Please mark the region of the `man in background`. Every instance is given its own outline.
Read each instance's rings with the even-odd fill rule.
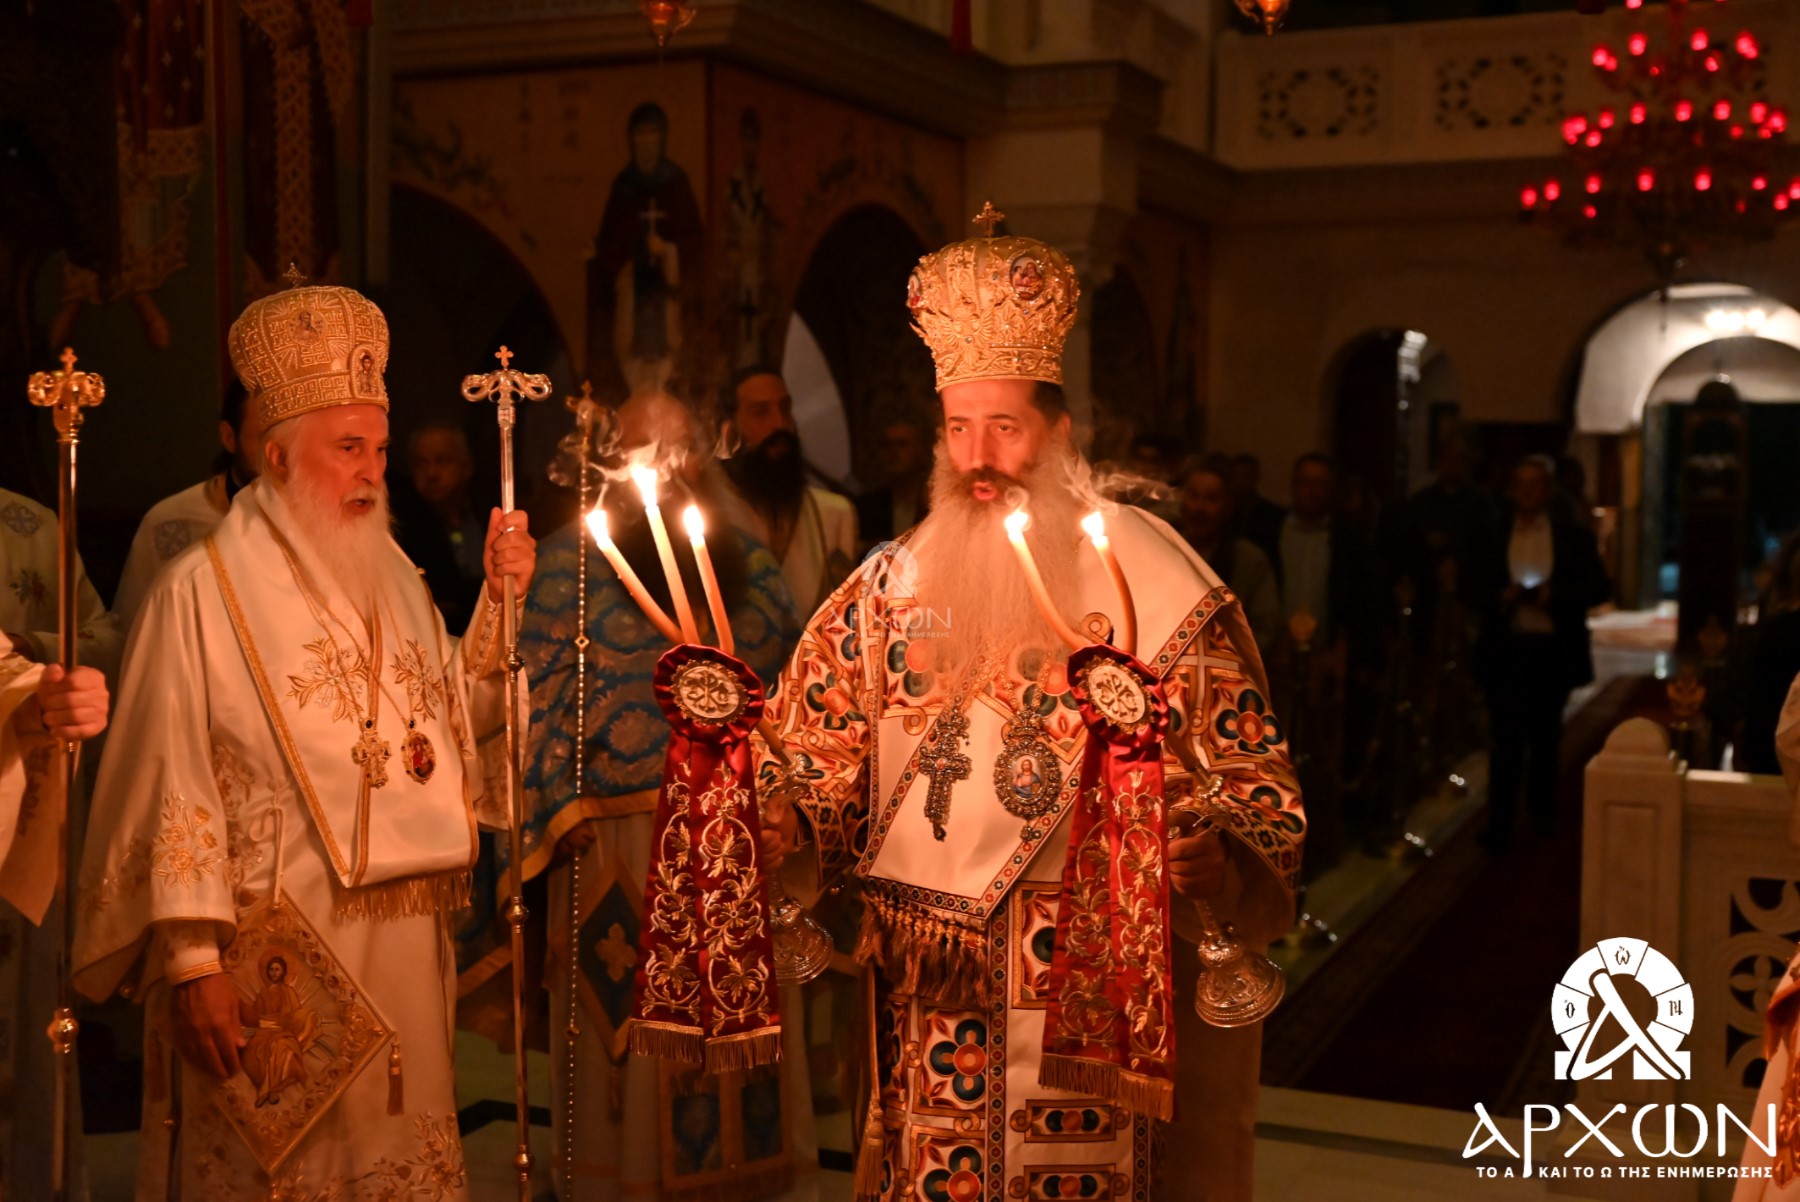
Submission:
[[[450,629],[462,629],[472,615],[483,578],[482,558],[486,523],[478,518],[471,499],[474,461],[465,430],[455,422],[439,419],[418,427],[408,440],[408,477],[411,487],[392,490],[397,541],[423,572],[429,588]]]
[[[737,371],[724,392],[722,408],[727,428],[735,433],[737,449],[724,464],[735,491],[726,508],[731,521],[775,554],[800,614],[809,615],[849,574],[856,562],[857,524],[855,508],[845,496],[807,483],[808,470],[793,414],[791,395],[781,375],[770,366],[754,365]]]
[[[1238,536],[1255,543],[1279,569],[1281,529],[1288,512],[1279,505],[1260,494],[1261,465],[1258,456],[1248,453],[1241,453],[1232,458],[1230,468],[1230,482],[1236,516]]]
[[[210,477],[159,502],[147,512],[134,536],[112,607],[122,632],[127,632],[160,567],[193,542],[203,539],[225,515],[236,493],[257,477],[251,454],[256,432],[245,429],[245,390],[234,377],[227,388],[218,423],[220,446]]]
[[[1296,459],[1292,479],[1293,506],[1280,526],[1275,563],[1280,577],[1285,613],[1289,617],[1304,613],[1316,621],[1321,643],[1329,644],[1336,637],[1337,609],[1337,575],[1346,565],[1335,562],[1332,511],[1335,488],[1335,469],[1329,456],[1313,451]]]
[[[1281,630],[1282,616],[1280,592],[1272,565],[1256,544],[1232,534],[1232,500],[1227,479],[1214,468],[1203,464],[1190,467],[1178,479],[1179,531],[1238,597],[1257,645],[1266,656],[1272,653]]]
[[[1546,834],[1553,825],[1563,713],[1572,690],[1594,680],[1587,612],[1607,599],[1609,583],[1592,534],[1554,507],[1555,465],[1547,456],[1530,456],[1513,469],[1510,497],[1512,508],[1486,570],[1490,598],[1479,657],[1492,719],[1493,741],[1490,776],[1490,823],[1479,839],[1490,852],[1501,853],[1511,848],[1521,786],[1536,829]]]
[[[892,539],[918,523],[929,510],[928,482],[932,463],[932,437],[925,425],[908,415],[893,414],[880,427],[878,446],[882,485],[856,499],[856,515],[859,532],[866,545]]]

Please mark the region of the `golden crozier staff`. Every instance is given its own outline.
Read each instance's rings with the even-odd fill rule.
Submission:
[[[526,1020],[524,927],[527,915],[522,895],[523,848],[522,843],[522,810],[523,740],[517,728],[522,662],[518,647],[518,602],[516,581],[510,574],[505,580],[502,622],[507,654],[507,680],[505,725],[508,768],[508,810],[510,821],[510,893],[507,910],[511,938],[517,1141],[514,1158],[519,1202],[531,1201],[530,1119],[525,1034]],[[465,376],[461,391],[468,402],[496,401],[501,442],[501,506],[507,514],[515,509],[513,434],[518,400],[543,400],[552,390],[547,375],[527,374],[510,368],[512,353],[504,344],[496,354],[502,368],[496,372]]]
[[[64,348],[61,372],[36,372],[27,383],[30,403],[53,410],[59,453],[58,496],[58,614],[59,660],[66,674],[78,665],[77,567],[78,557],[76,533],[77,453],[84,409],[100,405],[106,392],[100,375],[74,370],[77,358],[71,348]],[[57,949],[58,1006],[47,1030],[56,1058],[52,1155],[52,1202],[66,1202],[69,1192],[78,1025],[72,1006],[70,959],[74,908],[68,898],[68,811],[73,798],[78,764],[78,744],[69,740],[58,749],[63,771],[63,802],[58,824],[55,896],[64,899]]]

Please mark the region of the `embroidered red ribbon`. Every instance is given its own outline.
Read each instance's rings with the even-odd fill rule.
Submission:
[[[780,1021],[749,735],[763,711],[763,685],[744,663],[711,648],[691,644],[676,647],[660,658],[653,679],[656,699],[672,726],[655,820],[629,1045],[636,1053],[701,1064],[718,1074],[776,1062],[780,1057]]]
[[[1108,646],[1094,645],[1072,654],[1068,667],[1071,690],[1088,731],[1064,872],[1053,954],[1039,1083],[1114,1102],[1140,1114],[1167,1120],[1173,1118],[1175,1041],[1169,884],[1166,872],[1162,745],[1170,721],[1162,683],[1137,659]]]

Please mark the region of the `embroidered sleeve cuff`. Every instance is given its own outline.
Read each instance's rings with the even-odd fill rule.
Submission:
[[[221,971],[220,951],[210,923],[182,921],[164,924],[161,934],[164,951],[164,976],[169,983],[176,984]]]
[[[179,985],[208,976],[223,973],[224,969],[220,960],[214,959],[190,967],[177,972],[167,974],[166,980],[169,985]]]
[[[504,667],[504,649],[502,637],[504,603],[492,601],[484,587],[469,628],[462,641],[461,648],[465,669],[471,677],[478,679],[497,673]],[[516,602],[515,615],[522,624],[524,600],[522,595]]]

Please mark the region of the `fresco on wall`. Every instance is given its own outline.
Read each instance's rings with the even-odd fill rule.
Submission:
[[[737,122],[739,161],[724,188],[724,248],[721,257],[725,324],[729,331],[726,340],[732,368],[773,361],[778,355],[773,339],[775,294],[773,252],[777,223],[770,206],[760,166],[762,128],[760,115],[756,107],[744,107]]]
[[[875,207],[891,213],[910,247],[930,249],[967,232],[960,143],[733,67],[693,62],[395,82],[393,181],[455,205],[491,231],[519,261],[547,302],[577,373],[614,400],[640,388],[665,387],[708,407],[732,369],[755,362],[780,363],[798,290],[809,272],[854,273],[855,256],[815,263],[829,232],[850,213]],[[865,409],[930,400],[929,375],[887,371],[905,353],[904,280],[912,259],[845,284],[868,292],[867,306],[890,305],[898,319],[881,327],[881,348],[845,342],[824,348],[859,440]],[[876,388],[879,379],[904,381],[904,397]]]
[[[646,378],[671,382],[706,340],[694,336],[704,321],[705,198],[708,194],[704,63],[684,63],[396,81],[391,175],[396,186],[421,189],[463,210],[493,233],[521,264],[546,300],[578,376],[591,376],[600,392],[621,398],[627,391],[626,365]]]
[[[713,308],[721,383],[732,367],[760,361],[779,365],[792,315],[800,313],[829,365],[850,431],[855,477],[866,483],[882,479],[874,450],[880,426],[893,417],[935,413],[930,358],[906,323],[904,283],[919,255],[971,231],[964,205],[961,143],[737,68],[719,65],[712,72],[712,159],[715,262]]]
[[[153,294],[173,274],[187,265],[190,233],[190,197],[199,180],[206,146],[204,124],[205,81],[202,8],[198,0],[170,0],[166,3],[130,0],[122,4],[125,34],[113,81],[117,112],[119,262],[115,269],[102,271],[66,258],[63,263],[60,308],[49,333],[52,346],[70,343],[81,307],[129,297],[147,343],[159,350],[169,347],[172,331]]]
[[[668,157],[669,119],[661,105],[647,100],[633,109],[626,123],[628,159],[614,178],[595,238],[588,276],[588,371],[604,385],[623,383],[627,396],[668,389],[684,339],[683,301],[696,291],[683,280],[698,273],[703,231],[701,214],[686,172]]]
[[[1125,276],[1129,286],[1111,281],[1089,290],[1092,324],[1092,393],[1095,400],[1097,431],[1122,444],[1136,434],[1153,434],[1175,439],[1193,449],[1218,449],[1207,446],[1206,329],[1210,251],[1207,230],[1199,224],[1157,209],[1143,209],[1134,217],[1116,259],[1115,278]]]

